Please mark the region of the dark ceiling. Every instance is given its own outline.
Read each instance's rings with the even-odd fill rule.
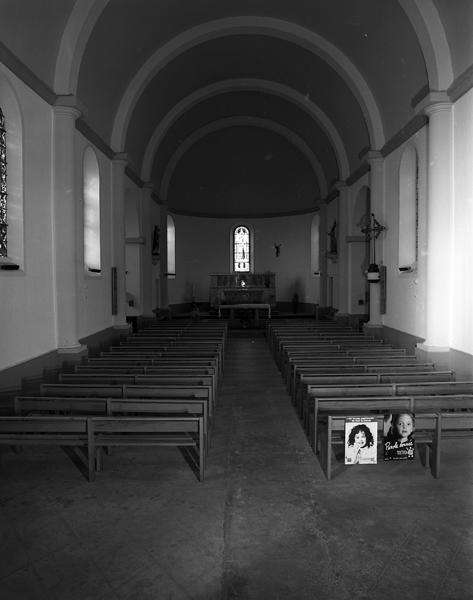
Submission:
[[[3,46],[56,95],[73,94],[85,109],[81,120],[114,152],[126,152],[131,170],[144,182],[151,182],[157,196],[173,211],[200,215],[276,215],[310,211],[329,194],[335,182],[347,179],[362,166],[366,149],[382,150],[415,116],[415,103],[429,90],[444,90],[471,60],[473,45],[467,20],[473,17],[473,3],[457,0],[463,19],[447,0],[225,0],[0,0],[1,11],[0,32]]]

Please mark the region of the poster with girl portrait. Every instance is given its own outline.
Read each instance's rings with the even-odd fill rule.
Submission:
[[[373,417],[350,417],[345,420],[345,465],[366,464],[377,464],[377,420]]]
[[[385,415],[384,422],[383,442],[384,452],[384,461],[397,460],[414,460],[415,441],[414,439],[415,425],[415,418],[413,413],[393,413]]]

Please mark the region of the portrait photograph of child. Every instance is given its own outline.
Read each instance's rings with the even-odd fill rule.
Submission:
[[[345,424],[345,465],[366,464],[377,464],[377,420],[371,417],[351,417],[346,419]]]
[[[414,459],[415,449],[414,435],[415,427],[415,416],[411,413],[393,413],[385,416],[384,423],[383,443],[384,451],[384,460],[410,460]]]

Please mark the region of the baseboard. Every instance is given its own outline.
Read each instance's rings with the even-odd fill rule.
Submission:
[[[55,373],[82,358],[82,354],[77,355],[59,352],[54,350],[30,359],[0,371],[0,395],[14,395],[25,391],[30,392],[34,391],[44,379],[53,377]],[[119,341],[121,335],[111,327],[80,339],[80,344],[87,347],[89,356],[97,355],[115,342]]]

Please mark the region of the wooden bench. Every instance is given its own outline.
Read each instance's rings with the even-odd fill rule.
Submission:
[[[382,372],[350,375],[326,376],[318,376],[307,378],[304,382],[302,391],[297,400],[296,409],[303,423],[307,424],[307,414],[309,403],[309,397],[325,386],[333,388],[337,386],[345,386],[362,387],[370,384],[374,386],[386,384],[388,385],[405,384],[425,383],[429,384],[438,383],[447,383],[454,382],[455,372],[451,370],[446,371],[418,372],[412,373],[408,372],[392,373],[386,373]]]
[[[347,356],[337,357],[333,356],[331,357],[317,357],[292,359],[288,362],[284,371],[283,375],[288,387],[288,391],[292,391],[297,374],[302,371],[308,371],[313,368],[362,366],[367,367],[371,366],[379,367],[377,366],[395,367],[421,364],[416,357],[407,356],[391,357],[370,357],[363,356],[359,357]],[[427,364],[432,366],[432,363]]]
[[[191,386],[177,385],[167,386],[163,385],[159,386],[118,384],[114,385],[100,384],[81,384],[51,383],[51,384],[40,384],[40,395],[47,396],[80,397],[89,398],[93,397],[112,398],[158,398],[199,399],[203,399],[207,400],[209,407],[209,418],[213,419],[214,409],[212,401],[212,393],[209,385]]]
[[[96,465],[97,471],[101,471],[103,462],[103,448],[130,446],[169,446],[194,449],[195,453],[189,453],[189,457],[193,460],[199,481],[203,481],[205,473],[205,450],[203,434],[203,423],[201,417],[181,417],[177,418],[169,417],[89,417],[88,435],[89,453],[96,457]],[[92,476],[95,478],[95,471]]]
[[[309,425],[310,416],[313,412],[314,398],[319,397],[356,397],[379,396],[401,396],[424,395],[448,395],[473,394],[473,382],[460,382],[456,381],[438,382],[427,381],[423,382],[409,382],[370,384],[342,385],[332,385],[308,386],[307,394],[304,398],[304,403],[302,411],[302,419],[303,425],[306,430]]]
[[[33,445],[69,447],[82,447],[87,448],[89,443],[87,417],[72,416],[0,416],[0,444],[15,447],[22,447],[26,445]],[[89,452],[88,461],[88,480],[93,482],[95,467],[93,460]]]
[[[329,352],[318,349],[297,350],[287,350],[281,355],[280,359],[277,363],[283,374],[287,369],[287,363],[292,362],[298,362],[316,359],[342,358],[355,360],[359,359],[365,360],[396,359],[407,356],[405,352],[397,349],[385,348],[381,348],[377,351],[370,348],[365,348],[358,351],[351,349],[339,349],[334,352]]]
[[[299,410],[300,415],[302,415],[302,404],[307,405],[307,396],[314,387],[343,385],[362,385],[366,384],[401,383],[446,382],[455,381],[455,372],[450,369],[443,371],[406,371],[401,369],[396,372],[386,372],[383,370],[371,373],[357,373],[338,375],[310,375],[303,376],[299,388],[299,394],[296,400],[296,406]]]
[[[58,377],[59,383],[82,383],[87,384],[91,383],[116,384],[125,384],[155,386],[201,386],[209,386],[211,393],[211,402],[214,407],[216,403],[216,393],[215,378],[213,374],[197,375],[181,374],[183,375],[151,374],[91,373],[61,373]]]
[[[95,471],[102,469],[102,448],[118,446],[171,446],[183,448],[192,448],[195,452],[192,456],[200,481],[204,480],[205,464],[205,450],[203,434],[203,417],[112,417],[26,416],[20,417],[12,416],[10,417],[0,417],[0,444],[12,446],[37,445],[84,446],[88,451],[88,481],[95,481]]]
[[[197,349],[193,349],[181,347],[170,347],[163,349],[156,349],[139,345],[134,346],[111,346],[108,351],[101,352],[101,357],[116,358],[128,358],[137,359],[144,358],[159,359],[160,363],[167,359],[176,362],[180,361],[185,365],[189,359],[215,360],[220,374],[223,372],[223,352],[220,350],[203,348]]]
[[[207,365],[200,366],[184,365],[180,364],[176,365],[162,365],[158,366],[154,365],[129,365],[125,363],[120,365],[80,364],[74,366],[74,373],[81,374],[89,373],[90,374],[130,374],[153,375],[163,375],[176,377],[182,375],[200,376],[207,375],[212,376],[215,384],[215,389],[218,389],[218,375],[215,367]]]
[[[452,411],[473,411],[473,395],[463,394],[456,395],[429,395],[391,396],[347,397],[320,397],[314,399],[314,410],[308,432],[309,442],[314,451],[318,452],[318,428],[320,419],[325,415],[330,414],[342,413],[355,415],[377,412],[388,413],[401,410],[413,413],[426,413]]]
[[[426,450],[426,466],[430,466],[432,475],[438,479],[440,468],[440,420],[438,414],[422,414],[416,415],[415,432],[415,439],[416,445],[423,444]],[[328,415],[321,429],[321,450],[319,454],[319,459],[323,470],[328,480],[331,480],[333,473],[333,459],[332,455],[333,445],[345,445],[345,422],[351,415],[347,414],[345,415]],[[379,415],[374,417],[376,419],[378,431],[378,446],[382,443],[384,420],[384,415]]]
[[[151,398],[103,398],[27,396],[17,396],[14,400],[14,411],[17,416],[49,414],[49,415],[86,416],[195,416],[202,417],[203,421],[204,443],[207,451],[210,445],[211,423],[209,416],[209,406],[207,400],[203,399]]]
[[[433,363],[417,363],[397,364],[393,365],[389,364],[355,364],[351,364],[327,366],[313,366],[296,369],[293,372],[293,381],[290,382],[289,390],[295,404],[297,395],[301,393],[301,389],[306,382],[310,383],[310,378],[322,376],[357,375],[376,373],[391,374],[422,372],[423,373],[434,372],[435,367]]]

